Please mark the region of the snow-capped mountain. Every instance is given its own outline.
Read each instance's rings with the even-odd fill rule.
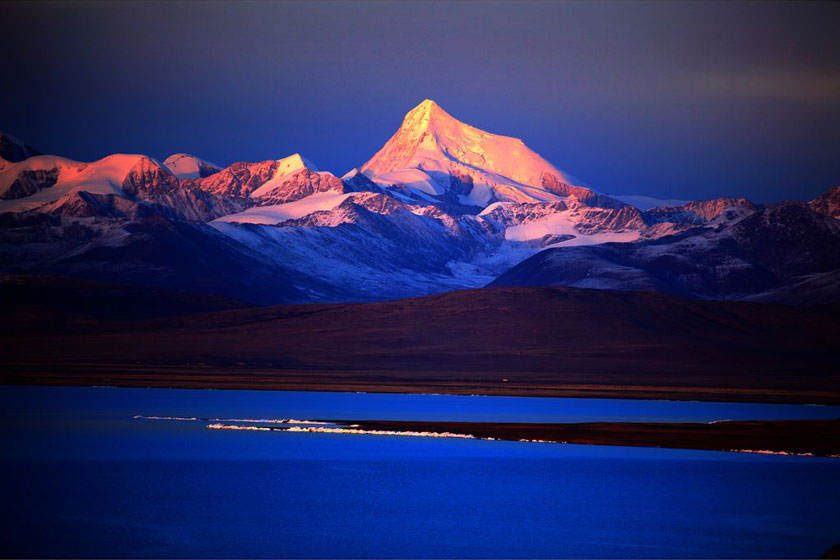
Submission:
[[[238,201],[213,195],[180,180],[155,160],[143,155],[115,154],[91,163],[83,163],[55,156],[35,156],[16,163],[0,161],[0,213],[33,211],[51,213],[60,208],[64,214],[77,207],[85,215],[96,215],[95,207],[85,206],[85,201],[102,200],[115,197],[123,199],[123,205],[143,205],[149,210],[155,206],[159,213],[190,221],[204,221],[244,208]]]
[[[285,158],[254,163],[242,162],[235,163],[217,173],[185,183],[195,188],[220,197],[238,199],[248,206],[276,205],[295,201],[315,194],[329,192],[343,193],[357,190],[352,184],[346,183],[330,172],[321,171],[310,161],[299,154],[294,154]]]
[[[492,134],[458,121],[431,100],[427,99],[407,113],[399,129],[377,153],[360,170],[377,183],[395,189],[398,193],[433,202],[451,200],[466,206],[484,207],[496,201],[521,202],[551,202],[561,200],[569,194],[570,183],[561,171],[526,146],[520,139]]]
[[[789,202],[762,208],[754,208],[736,220],[716,221],[728,212],[712,213],[706,223],[673,235],[630,243],[612,243],[598,246],[572,247],[559,246],[536,254],[510,269],[494,281],[492,285],[549,285],[622,290],[635,289],[663,291],[679,295],[715,299],[756,299],[773,300],[776,293],[784,293],[784,301],[815,303],[809,293],[822,279],[837,278],[840,270],[840,220],[812,211],[805,203]],[[824,301],[840,301],[837,285],[831,296],[824,287]],[[703,205],[707,208],[722,208],[723,202]],[[745,203],[729,211],[745,210]],[[658,219],[661,211],[650,212]]]
[[[192,179],[203,178],[221,171],[222,167],[202,159],[190,154],[180,153],[170,155],[164,160],[163,165],[174,175],[180,179]]]
[[[0,272],[53,274],[156,287],[174,287],[262,302],[376,300],[482,286],[491,282],[661,290],[699,297],[771,299],[781,293],[790,302],[802,286],[820,286],[822,294],[840,259],[829,247],[840,246],[838,187],[808,203],[786,203],[766,208],[736,197],[706,201],[658,201],[645,197],[611,197],[571,183],[560,170],[515,138],[491,134],[456,120],[430,99],[409,111],[396,133],[368,162],[339,177],[297,153],[280,159],[218,166],[186,153],[168,156],[162,164],[149,156],[116,154],[91,163],[29,153],[15,140],[20,161],[0,160]]]

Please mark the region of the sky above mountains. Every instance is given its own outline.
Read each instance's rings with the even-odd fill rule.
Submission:
[[[0,127],[41,150],[88,161],[116,152],[143,153],[162,159],[173,152],[189,152],[219,164],[280,158],[300,151],[322,168],[341,174],[371,157],[397,129],[405,113],[425,98],[432,98],[456,118],[486,131],[519,137],[529,146],[582,184],[610,193],[650,195],[671,198],[710,198],[723,195],[747,196],[759,202],[811,198],[840,182],[840,36],[836,32],[840,6],[817,3],[744,3],[376,2],[323,2],[181,3],[4,3],[0,27],[0,69],[3,79]]]

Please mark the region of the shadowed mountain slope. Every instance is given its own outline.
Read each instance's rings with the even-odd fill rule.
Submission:
[[[596,246],[551,248],[538,253],[508,270],[490,284],[496,286],[524,286],[557,285],[611,289],[647,289],[687,296],[714,299],[764,299],[798,304],[840,302],[840,285],[833,281],[840,269],[840,221],[812,210],[804,203],[787,202],[757,210],[732,223],[710,228],[696,228],[662,238],[632,243],[609,243]]]

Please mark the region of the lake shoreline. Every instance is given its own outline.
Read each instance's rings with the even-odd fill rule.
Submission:
[[[151,416],[134,415],[134,419],[158,421],[183,421],[198,422],[213,430],[269,431],[300,433],[449,438],[545,443],[684,449],[764,454],[840,457],[840,418],[815,420],[794,419],[776,420],[716,420],[704,422],[600,421],[565,422],[498,422],[476,421],[420,420],[294,419],[290,418],[267,419]]]
[[[335,423],[335,428],[319,426],[296,429],[292,431],[326,432],[348,426],[356,433],[381,433],[385,435],[438,434],[455,434],[459,437],[470,436],[477,439],[549,443],[667,448],[768,454],[807,455],[830,457],[840,457],[840,420],[717,421],[710,423],[595,422],[571,423],[519,423],[361,420],[318,420]],[[289,428],[270,428],[281,432]]]
[[[607,519],[643,546],[656,538],[665,557],[684,545],[685,554],[725,558],[735,548],[751,556],[815,557],[835,541],[832,496],[837,495],[840,460],[816,457],[776,456],[626,446],[626,441],[611,446],[476,440],[471,438],[306,433],[317,419],[426,420],[454,427],[450,421],[487,422],[488,437],[501,436],[499,422],[676,422],[687,418],[696,423],[753,418],[837,418],[837,407],[738,405],[682,402],[667,404],[640,401],[572,402],[532,399],[329,393],[7,386],[3,389],[7,416],[5,439],[10,518],[11,557],[38,546],[38,556],[112,557],[126,548],[111,537],[119,527],[153,527],[155,531],[126,534],[147,536],[143,557],[155,556],[164,537],[169,557],[219,556],[230,541],[261,544],[254,556],[329,557],[329,550],[312,546],[346,528],[339,542],[353,544],[357,534],[366,539],[352,550],[343,544],[342,555],[359,557],[405,527],[416,527],[388,555],[458,556],[463,547],[455,541],[444,554],[410,547],[463,529],[500,552],[498,557],[516,557],[521,548],[509,547],[511,533],[548,544],[538,556],[550,557],[571,541],[582,556],[634,557],[638,547],[592,551],[589,530],[598,531]],[[212,423],[259,427],[297,427],[291,432],[208,429]],[[776,535],[776,521],[794,529],[801,541],[791,542],[789,534]],[[698,532],[713,535],[701,551],[694,539]],[[300,546],[293,551],[275,546],[288,540],[292,534]],[[59,527],[58,537],[44,538],[44,528]],[[534,524],[534,519],[554,519],[549,526]],[[721,546],[717,535],[734,535]],[[538,439],[540,434],[508,434]],[[368,530],[390,523],[372,536]],[[763,537],[769,514],[774,521]],[[486,548],[472,555],[487,558]],[[107,525],[90,522],[105,517]]]
[[[145,388],[331,392],[410,394],[441,394],[475,396],[502,396],[548,398],[594,398],[644,400],[766,403],[773,404],[840,405],[840,394],[834,391],[743,387],[662,386],[570,383],[566,384],[508,382],[485,379],[469,380],[459,379],[447,380],[438,375],[435,379],[421,378],[412,381],[402,372],[320,371],[288,371],[238,367],[218,368],[173,366],[169,367],[152,367],[134,364],[64,364],[56,371],[52,365],[43,368],[33,363],[8,369],[3,384],[41,386],[103,386]]]

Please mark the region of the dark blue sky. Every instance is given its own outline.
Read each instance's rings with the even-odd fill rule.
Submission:
[[[177,151],[190,152],[221,164],[277,158],[299,151],[321,167],[341,174],[369,158],[397,128],[405,112],[425,97],[432,98],[458,119],[489,131],[517,137],[584,184],[609,192],[688,198],[743,194],[757,201],[810,198],[840,182],[840,7],[835,4],[750,2],[564,3],[546,2],[391,3],[282,2],[218,3],[3,3],[0,21],[0,71],[3,77],[0,127],[44,151],[87,161],[115,152],[141,152],[160,158]]]

